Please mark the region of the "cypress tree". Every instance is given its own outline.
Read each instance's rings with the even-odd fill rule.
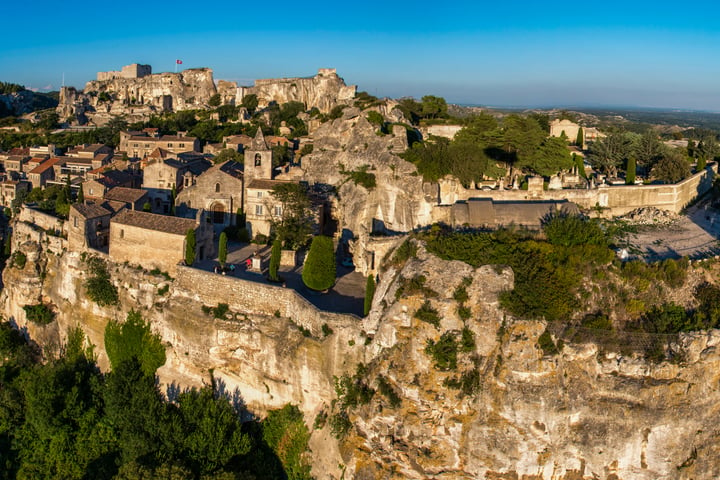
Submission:
[[[175,216],[175,211],[176,191],[174,184],[172,187],[171,194],[170,216]]]
[[[328,289],[335,283],[336,275],[336,266],[333,242],[330,237],[320,235],[313,238],[302,273],[302,278],[305,285],[311,289],[320,291]]]
[[[585,171],[584,162],[584,158],[579,155],[577,155],[573,153],[573,159],[577,168],[578,172],[578,173],[582,178],[587,179],[587,175]]]
[[[636,161],[634,156],[630,156],[627,162],[626,177],[626,184],[631,185],[635,184],[636,172]]]
[[[367,316],[371,309],[376,285],[375,282],[374,275],[370,274],[367,278],[364,305],[364,315]]]
[[[278,274],[280,264],[281,256],[281,243],[280,239],[276,238],[274,242],[272,247],[269,268],[269,280],[276,282],[280,280]]]
[[[83,204],[85,200],[84,195],[83,186],[81,183],[78,193],[77,198],[77,202]]]
[[[583,148],[584,142],[584,132],[582,127],[581,126],[578,130],[577,136],[575,142],[578,147]]]
[[[218,260],[222,267],[224,268],[227,258],[227,234],[223,231],[220,235],[219,239],[218,252]]]
[[[194,229],[188,229],[186,234],[185,245],[185,261],[186,265],[191,266],[194,262],[196,254],[196,237]]]
[[[697,173],[701,172],[705,169],[707,164],[706,159],[704,155],[703,155],[698,158],[696,167],[696,171]]]

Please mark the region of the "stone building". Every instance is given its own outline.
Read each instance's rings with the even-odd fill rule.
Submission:
[[[102,250],[108,248],[110,221],[113,211],[98,204],[90,203],[85,204],[75,204],[70,207],[69,219],[67,228],[68,234],[68,248],[72,251],[82,251],[88,248]]]
[[[575,143],[580,128],[583,128],[583,145],[579,147],[583,149],[587,148],[587,143],[597,140],[597,139],[605,136],[597,128],[591,127],[582,127],[578,124],[566,119],[555,119],[550,124],[550,136],[559,137],[564,133],[569,142]]]
[[[178,195],[176,201],[176,213],[181,216],[195,216],[200,208],[209,212],[212,223],[220,230],[227,226],[235,224],[237,210],[242,208],[244,190],[242,164],[232,161],[228,161],[222,164],[214,166],[193,179],[187,178],[182,190]]]
[[[157,268],[175,276],[177,264],[183,262],[185,255],[185,240],[188,230],[194,230],[196,237],[196,261],[215,258],[214,230],[203,214],[199,214],[197,219],[180,218],[138,211],[123,210],[110,220],[110,242],[109,255],[112,261],[119,263],[127,262],[149,269]]]
[[[104,196],[105,201],[118,202],[122,204],[127,208],[131,210],[143,210],[144,205],[148,200],[148,196],[146,191],[141,189],[122,187],[114,187],[106,192]]]
[[[5,207],[11,207],[12,203],[18,196],[22,192],[29,192],[31,188],[30,183],[24,180],[14,180],[6,179],[0,183],[0,206]]]
[[[27,173],[27,178],[33,188],[44,188],[47,182],[56,179],[54,167],[57,164],[62,163],[62,158],[55,157],[41,163],[37,166]]]
[[[120,132],[120,139],[119,150],[125,152],[129,157],[138,158],[144,158],[151,154],[155,149],[159,148],[174,153],[179,153],[193,151],[200,151],[200,143],[198,139],[194,137],[188,137],[180,132],[176,135],[151,136],[146,132]]]
[[[144,169],[143,182],[142,188],[148,192],[148,196],[154,213],[169,213],[172,200],[172,190],[175,189],[176,195],[180,193],[186,184],[191,185],[200,174],[211,167],[211,163],[201,157],[194,157],[187,161],[180,159],[162,159],[150,161]]]
[[[136,177],[129,172],[114,170],[105,171],[101,176],[83,182],[83,193],[85,198],[99,200],[103,199],[108,191],[117,187],[134,188],[136,185]]]

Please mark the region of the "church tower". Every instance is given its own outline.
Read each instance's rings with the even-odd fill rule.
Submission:
[[[268,180],[272,179],[272,169],[273,151],[268,147],[263,134],[261,128],[258,128],[256,135],[251,144],[245,151],[244,156],[244,172],[246,185],[253,179],[264,179]]]

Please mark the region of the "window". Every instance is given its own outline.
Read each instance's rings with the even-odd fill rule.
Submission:
[[[255,208],[255,214],[259,216],[262,216],[263,214],[263,206],[261,205],[256,205]]]
[[[73,216],[73,226],[76,227],[78,226],[78,220],[77,216]]]
[[[124,238],[124,229],[121,229],[120,232],[120,237],[121,239]]]
[[[256,153],[254,159],[255,166],[261,166],[262,162],[262,157],[260,153]]]
[[[262,191],[258,191],[257,194],[257,198],[261,198],[263,197],[263,193]]]
[[[280,217],[282,216],[282,207],[280,206],[275,206],[274,208],[275,216]]]
[[[184,143],[180,143],[179,142],[178,147],[183,148],[185,147],[185,144]]]
[[[218,193],[220,192],[220,183],[216,183],[215,188],[215,192]]]

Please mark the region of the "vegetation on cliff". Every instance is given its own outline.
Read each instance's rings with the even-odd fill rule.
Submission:
[[[309,469],[305,457],[309,435],[297,408],[288,406],[270,414],[265,421],[242,423],[237,405],[216,385],[182,391],[168,390],[168,398],[159,390],[153,370],[149,374],[136,354],[115,360],[112,373],[103,374],[96,365],[92,348],[85,347],[85,338],[79,329],[71,331],[59,357],[40,364],[37,354],[9,324],[0,325],[0,383],[0,456],[3,460],[0,478],[95,479],[228,479],[243,478],[270,479],[309,479]]]

